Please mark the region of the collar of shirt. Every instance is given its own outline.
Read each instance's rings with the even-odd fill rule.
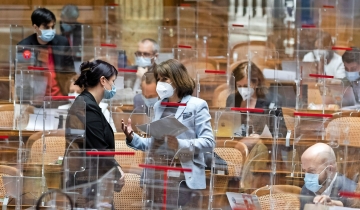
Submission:
[[[334,183],[337,177],[337,173],[336,173],[333,179],[328,187],[329,188],[325,188],[327,189],[320,195],[323,195],[330,196]]]

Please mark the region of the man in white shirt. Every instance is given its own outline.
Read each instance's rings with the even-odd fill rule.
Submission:
[[[306,54],[303,59],[304,62],[315,62],[315,61],[320,63],[320,67],[321,69],[323,65],[324,67],[324,72],[317,72],[320,74],[325,74],[330,76],[334,76],[334,78],[343,79],[345,76],[345,68],[342,59],[343,58],[332,50],[333,44],[331,35],[325,32],[321,32],[323,33],[318,34],[315,43],[315,48],[313,51]]]
[[[344,206],[346,207],[351,206],[351,202],[347,198],[339,197],[338,193],[341,191],[353,192],[356,188],[356,183],[337,172],[337,166],[335,153],[329,145],[322,143],[316,143],[305,151],[301,157],[301,166],[305,173],[305,177],[304,179],[305,183],[301,191],[300,202],[301,200],[301,209],[304,209],[305,204],[323,204],[329,206]]]

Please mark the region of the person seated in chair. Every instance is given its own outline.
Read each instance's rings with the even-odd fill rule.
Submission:
[[[281,103],[281,97],[275,93],[269,91],[265,84],[265,78],[261,70],[253,63],[246,62],[242,62],[233,70],[233,74],[235,78],[235,88],[236,92],[228,96],[226,103],[226,107],[256,108],[267,110],[266,113],[270,113],[274,115],[279,117],[280,122],[279,129],[279,137],[285,138],[287,130],[285,124],[284,120],[282,116]],[[261,126],[254,121],[252,125],[258,125],[259,129],[255,133],[256,128],[252,128],[255,129],[253,133],[261,134],[262,130],[265,126]],[[249,79],[248,71],[249,63],[251,67],[250,84],[248,83]],[[267,123],[261,117],[262,124]],[[270,125],[267,126],[270,128]],[[252,120],[256,120],[255,118]]]
[[[304,152],[301,157],[301,166],[305,173],[304,184],[301,191],[301,195],[300,199],[301,203],[301,209],[304,209],[305,204],[321,204],[329,206],[341,206],[348,207],[352,205],[349,199],[341,197],[337,194],[341,191],[353,192],[356,188],[356,183],[338,172],[337,169],[336,157],[334,151],[329,145],[322,143],[316,143]]]

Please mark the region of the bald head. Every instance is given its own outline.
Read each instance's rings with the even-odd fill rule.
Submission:
[[[323,168],[331,164],[334,168],[336,165],[336,158],[335,154],[333,150],[329,145],[322,143],[316,143],[310,147],[305,151],[301,157],[302,168],[307,172],[309,173],[313,173],[318,168]]]

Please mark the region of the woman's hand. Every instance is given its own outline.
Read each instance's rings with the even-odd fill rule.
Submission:
[[[126,126],[123,119],[122,120],[122,127],[121,127],[125,135],[127,140],[131,142],[133,138],[133,133],[134,133],[132,128],[131,125],[131,120],[129,117],[128,122],[128,123]]]

